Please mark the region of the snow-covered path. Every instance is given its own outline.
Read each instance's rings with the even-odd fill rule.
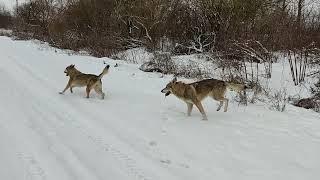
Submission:
[[[138,66],[103,58],[112,67],[110,73],[103,78],[103,89],[107,93],[105,101],[93,93],[90,99],[85,98],[84,88],[75,89],[75,93],[66,92],[64,96],[57,93],[64,88],[67,80],[63,72],[65,67],[72,63],[83,72],[99,74],[104,66],[101,59],[85,56],[70,56],[55,49],[40,49],[44,46],[30,41],[13,41],[5,37],[0,37],[0,157],[0,179],[7,180],[43,179],[52,180],[107,180],[165,180],[252,179],[298,179],[318,179],[320,175],[320,118],[319,114],[289,106],[288,111],[284,113],[272,111],[263,106],[251,105],[246,108],[231,102],[228,113],[215,112],[216,103],[208,99],[204,104],[209,121],[201,121],[201,114],[195,109],[191,117],[185,115],[186,108],[184,104],[172,96],[166,98],[159,92],[171,78],[169,77],[160,78],[159,74],[145,73],[138,71]],[[118,68],[113,68],[114,63],[120,64]]]

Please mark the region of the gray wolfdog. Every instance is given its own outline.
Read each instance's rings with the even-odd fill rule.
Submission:
[[[172,81],[167,84],[165,88],[160,91],[167,96],[173,94],[180,99],[184,101],[187,105],[187,115],[190,116],[194,104],[198,108],[202,115],[203,120],[207,120],[207,117],[201,102],[204,99],[209,96],[215,100],[220,102],[219,107],[218,105],[217,111],[219,111],[224,103],[224,112],[226,112],[228,107],[228,99],[224,97],[227,90],[228,89],[238,92],[245,90],[247,87],[246,85],[226,82],[221,80],[213,79],[207,79],[192,83],[188,84],[182,82],[177,80],[175,77]]]

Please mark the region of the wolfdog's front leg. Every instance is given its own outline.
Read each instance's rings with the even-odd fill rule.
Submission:
[[[187,115],[190,116],[191,116],[192,108],[193,108],[193,104],[191,103],[187,103]]]
[[[64,94],[65,91],[69,88],[71,83],[70,84],[70,79],[66,86],[62,92],[59,92],[59,94]]]
[[[202,102],[195,102],[196,107],[198,108],[202,115],[203,119],[204,120],[208,120],[205,112],[201,103]]]

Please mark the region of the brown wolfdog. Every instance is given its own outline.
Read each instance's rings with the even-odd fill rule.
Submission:
[[[75,68],[75,65],[71,65],[67,67],[66,68],[64,72],[65,74],[66,72],[66,76],[69,76],[69,80],[65,88],[60,94],[63,94],[66,90],[70,88],[70,92],[73,93],[73,87],[82,87],[86,86],[86,97],[89,98],[90,91],[93,89],[99,94],[100,94],[102,99],[104,99],[105,95],[102,90],[102,83],[101,79],[104,75],[108,73],[109,69],[110,66],[108,65],[104,68],[101,74],[97,76],[98,75],[90,74],[86,74],[81,72]]]
[[[204,99],[209,96],[215,100],[219,101],[220,103],[217,109],[218,112],[224,104],[224,112],[226,112],[228,107],[228,100],[225,96],[227,89],[233,90],[238,92],[242,91],[248,87],[242,84],[231,83],[220,80],[214,79],[208,79],[188,84],[182,82],[177,80],[175,77],[172,81],[167,84],[165,88],[160,91],[167,96],[173,94],[180,99],[184,101],[187,105],[187,115],[190,116],[194,104],[198,108],[202,115],[203,120],[207,120],[207,117],[201,102]]]

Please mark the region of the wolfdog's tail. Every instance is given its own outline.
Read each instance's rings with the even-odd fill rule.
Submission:
[[[107,65],[103,70],[102,73],[97,77],[100,79],[106,74],[108,73],[110,66],[111,65]]]
[[[239,92],[243,91],[249,87],[245,86],[247,85],[234,83],[228,82],[226,82],[226,86],[229,90]]]

